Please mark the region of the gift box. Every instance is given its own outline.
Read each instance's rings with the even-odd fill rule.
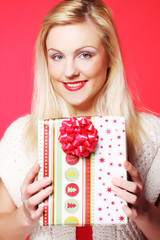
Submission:
[[[126,203],[112,192],[112,185],[110,181],[111,177],[118,177],[124,179],[128,178],[122,163],[127,159],[126,150],[126,142],[125,121],[124,117],[98,117],[75,118],[40,120],[38,128],[38,144],[40,169],[39,178],[48,177],[52,178],[52,185],[54,189],[54,193],[48,198],[44,200],[41,204],[44,208],[44,212],[40,219],[40,225],[76,225],[83,226],[99,224],[103,225],[114,224],[127,224],[127,218],[121,207]],[[81,127],[78,126],[81,122]]]

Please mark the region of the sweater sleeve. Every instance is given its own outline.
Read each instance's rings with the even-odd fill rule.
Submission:
[[[17,207],[19,207],[21,204],[20,188],[26,175],[30,168],[33,163],[31,165],[31,163],[27,158],[25,154],[24,140],[23,135],[26,124],[29,118],[29,116],[25,117],[20,118],[11,124],[6,131],[0,143],[0,178],[1,178],[11,197]]]
[[[148,154],[148,158],[150,158],[147,162],[151,160],[152,162],[148,170],[145,181],[145,195],[148,200],[152,203],[155,204],[155,203],[158,198],[160,194],[160,118],[154,117],[156,116],[151,115],[150,120],[150,124],[151,128],[149,130],[152,134],[152,136],[150,146],[147,148],[152,150],[150,154]]]
[[[145,194],[147,198],[150,202],[155,203],[158,198],[160,194],[160,149],[159,149],[157,154],[147,175],[146,181],[145,186],[146,184],[145,193]]]

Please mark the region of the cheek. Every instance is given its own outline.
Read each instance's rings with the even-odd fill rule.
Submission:
[[[104,67],[106,64],[106,62],[101,59],[98,60],[100,61],[89,62],[82,65],[84,66],[81,66],[82,72],[88,77],[96,77],[103,76],[105,75],[107,71],[107,66],[106,68]]]
[[[57,80],[55,79],[60,79],[63,73],[63,65],[62,67],[59,63],[55,63],[55,64],[49,62],[48,64],[48,68],[49,74],[51,78],[51,79],[55,80],[53,79]]]

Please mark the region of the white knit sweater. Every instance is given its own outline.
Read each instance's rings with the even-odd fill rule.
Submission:
[[[21,201],[20,188],[28,171],[29,171],[32,166],[35,159],[28,159],[25,153],[24,141],[22,137],[25,126],[30,116],[20,118],[12,124],[7,130],[3,138],[0,143],[0,175],[8,191],[16,206],[20,207],[22,203]],[[160,176],[159,178],[160,170],[160,119],[152,115],[146,114],[142,114],[145,127],[146,130],[149,135],[150,140],[144,140],[144,141],[141,147],[138,151],[139,153],[135,165],[139,171],[143,180],[145,184],[145,196],[151,203],[155,203],[160,193]],[[98,226],[93,226],[93,239],[96,240],[122,240],[127,239],[131,240],[146,239],[143,235],[133,222],[129,221],[130,222],[126,225]],[[76,239],[76,228],[64,226],[65,227],[42,227],[39,226],[31,233],[30,238],[32,240],[55,240],[72,240]]]

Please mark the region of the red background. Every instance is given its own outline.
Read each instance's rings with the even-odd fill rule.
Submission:
[[[0,88],[0,138],[2,137],[8,125],[19,117],[30,112],[31,99],[33,84],[33,62],[34,46],[40,27],[41,21],[51,7],[61,1],[45,0],[30,0],[26,1],[16,0],[1,0],[0,7]],[[126,66],[128,76],[131,82],[132,89],[135,94],[139,96],[144,106],[155,112],[160,113],[159,88],[160,90],[160,68],[159,64],[160,48],[160,33],[159,29],[160,23],[160,19],[159,15],[160,9],[160,0],[136,0],[132,1],[126,0],[107,0],[106,2],[112,10],[117,26]],[[92,228],[82,228],[78,233],[78,239],[88,239]]]

